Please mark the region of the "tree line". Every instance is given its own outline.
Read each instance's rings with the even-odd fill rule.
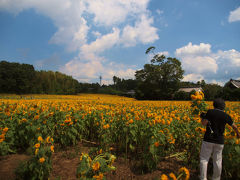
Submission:
[[[0,61],[0,93],[4,93],[27,94],[31,94],[29,93],[38,94],[74,94],[78,93],[79,83],[78,81],[69,76],[59,72],[47,71],[36,71],[33,66],[34,65],[27,64],[13,63],[5,61]]]
[[[147,54],[152,53],[152,58],[150,62],[144,65],[143,69],[139,70],[135,72],[135,79],[123,79],[113,75],[113,84],[107,85],[101,85],[98,83],[83,83],[79,82],[71,76],[69,76],[59,72],[47,71],[36,71],[33,66],[28,64],[12,63],[5,61],[0,61],[0,93],[6,93],[27,94],[31,93],[36,94],[66,94],[89,93],[96,93],[113,94],[132,97],[142,100],[190,100],[190,94],[194,92],[187,93],[183,91],[179,91],[180,88],[201,87],[204,92],[206,100],[212,100],[217,97],[221,97],[227,100],[240,100],[240,88],[230,88],[227,83],[224,87],[216,84],[208,84],[203,80],[196,83],[182,81],[184,72],[182,68],[181,63],[178,59],[164,56],[164,55],[154,53],[155,47],[152,46],[147,49],[145,53]]]

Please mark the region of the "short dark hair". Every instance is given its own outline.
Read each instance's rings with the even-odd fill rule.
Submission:
[[[225,108],[225,102],[222,98],[218,98],[214,100],[213,103],[214,108],[221,109],[219,110],[224,110]]]

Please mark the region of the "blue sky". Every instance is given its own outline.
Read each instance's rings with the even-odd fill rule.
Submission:
[[[82,82],[97,82],[100,74],[103,78],[103,83],[110,84],[114,75],[123,78],[134,78],[135,71],[143,68],[144,64],[149,63],[150,57],[144,53],[149,46],[156,46],[156,52],[179,59],[185,72],[183,80],[195,82],[202,79],[210,83],[218,83],[222,85],[231,78],[240,80],[240,0],[234,0],[90,0],[16,0],[0,0],[0,60],[32,64],[36,70],[48,70],[59,71],[72,76]]]

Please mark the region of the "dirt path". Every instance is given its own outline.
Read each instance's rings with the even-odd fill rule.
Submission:
[[[129,162],[122,158],[117,158],[114,164],[116,171],[107,174],[107,179],[114,180],[149,180],[156,179],[160,178],[162,173],[166,173],[169,174],[170,172],[177,173],[177,170],[182,167],[182,163],[174,159],[168,159],[163,161],[158,164],[158,168],[153,172],[145,174],[137,174],[133,172],[134,164],[131,162]],[[86,153],[89,149],[80,145],[79,146],[62,151],[54,153],[52,157],[53,167],[50,177],[51,180],[59,179],[64,180],[76,180],[76,170],[79,162],[79,158],[81,153],[82,152]],[[1,157],[0,162],[0,180],[14,180],[15,178],[14,170],[15,170],[20,162],[27,160],[29,156],[21,154],[16,154],[12,155]],[[191,170],[190,175],[191,173],[191,179],[196,179],[196,171]]]
[[[24,161],[28,159],[29,157],[29,156],[22,154],[12,154],[14,155],[9,155],[2,157],[0,157],[0,180],[11,180],[15,179],[15,175],[14,171],[18,166],[21,161]]]

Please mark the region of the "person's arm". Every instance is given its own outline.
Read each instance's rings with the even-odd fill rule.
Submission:
[[[208,124],[208,120],[206,119],[202,119],[201,122],[203,126],[206,126]]]
[[[208,120],[206,118],[206,113],[201,113],[200,116],[202,125],[205,126],[208,124]]]
[[[233,123],[232,126],[231,126],[236,133],[238,138],[240,138],[240,134],[238,130],[238,126],[237,128],[236,124]]]

